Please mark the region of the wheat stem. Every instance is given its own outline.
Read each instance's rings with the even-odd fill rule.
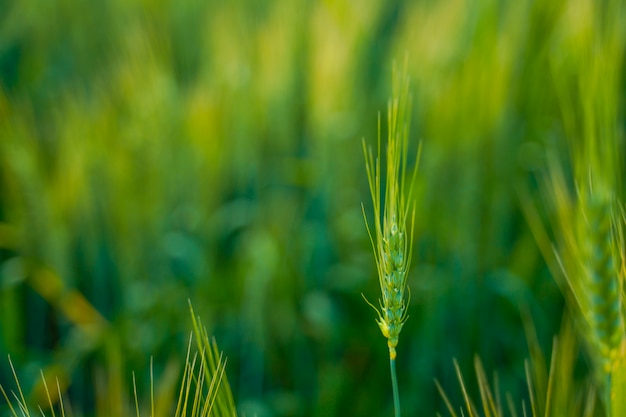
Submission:
[[[400,417],[401,415],[399,392],[396,373],[396,363],[395,359],[390,358],[390,363],[391,377],[393,393],[394,411],[394,417]]]

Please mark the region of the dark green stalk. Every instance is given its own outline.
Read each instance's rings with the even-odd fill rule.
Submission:
[[[396,372],[395,359],[390,358],[390,365],[392,385],[393,390],[394,412],[394,417],[401,417],[400,403],[398,385],[397,381]]]

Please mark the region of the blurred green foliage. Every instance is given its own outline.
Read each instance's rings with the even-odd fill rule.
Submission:
[[[405,415],[431,415],[445,408],[432,380],[436,377],[455,399],[453,357],[468,371],[477,353],[488,372],[498,369],[501,389],[523,399],[525,386],[523,362],[528,353],[519,307],[528,308],[537,326],[540,344],[547,352],[560,325],[563,302],[521,212],[518,189],[525,186],[533,196],[547,146],[565,152],[566,132],[560,100],[573,90],[580,62],[594,59],[593,51],[580,52],[602,20],[620,16],[605,16],[605,3],[588,0],[515,1],[481,0],[360,1],[240,0],[231,2],[142,0],[105,2],[10,0],[0,5],[0,352],[9,352],[32,399],[42,396],[37,370],[59,377],[75,412],[101,416],[124,415],[132,411],[132,370],[137,371],[139,392],[148,392],[150,355],[154,356],[159,409],[168,410],[180,379],[189,331],[188,297],[228,357],[227,371],[240,412],[260,416],[392,415],[386,345],[360,292],[373,298],[378,292],[375,266],[360,207],[369,197],[360,140],[375,143],[378,111],[384,111],[390,90],[392,62],[408,58],[413,94],[412,147],[422,138],[424,147],[418,176],[415,254],[409,284],[413,298],[398,350],[400,392]],[[0,384],[10,386],[9,364],[0,358]],[[607,88],[625,91],[620,70]]]

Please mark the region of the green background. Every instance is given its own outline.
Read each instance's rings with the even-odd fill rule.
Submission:
[[[436,377],[457,405],[462,400],[452,361],[456,357],[474,395],[473,356],[479,355],[489,375],[497,370],[501,391],[511,391],[517,405],[527,396],[523,361],[529,355],[520,311],[529,311],[546,355],[562,321],[563,301],[520,208],[524,189],[533,198],[548,148],[567,154],[562,100],[576,90],[581,64],[595,59],[592,47],[606,18],[604,3],[587,0],[561,1],[432,0],[410,1],[199,1],[108,1],[0,1],[0,384],[15,387],[5,352],[10,354],[25,391],[34,402],[43,402],[38,369],[58,378],[76,414],[107,416],[132,415],[132,370],[142,398],[148,397],[150,359],[153,355],[159,415],[170,415],[191,328],[188,298],[228,358],[227,372],[240,412],[250,416],[392,416],[387,346],[375,322],[375,313],[361,298],[377,299],[379,291],[373,254],[360,208],[372,213],[361,142],[376,143],[379,112],[384,117],[391,87],[393,65],[407,61],[413,99],[410,147],[423,143],[416,190],[416,235],[409,281],[412,299],[398,349],[398,375],[404,416],[432,415],[445,409],[433,382]],[[612,89],[624,92],[621,74]]]

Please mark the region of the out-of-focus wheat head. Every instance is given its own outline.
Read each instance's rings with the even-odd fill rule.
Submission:
[[[548,208],[548,227],[542,225],[537,213],[527,210],[530,225],[572,312],[590,356],[596,387],[610,415],[616,415],[616,402],[612,400],[613,392],[622,381],[625,336],[623,279],[624,275],[624,209],[621,201],[623,138],[621,119],[623,52],[626,41],[625,32],[620,29],[625,10],[620,2],[609,1],[602,7],[588,0],[581,0],[567,5],[561,18],[558,42],[560,52],[551,59],[554,75],[554,84],[562,112],[562,127],[567,139],[562,148],[548,146],[547,169],[542,186],[544,200]],[[583,19],[586,30],[577,32],[572,26],[574,19]],[[586,13],[579,13],[583,5]]]
[[[587,289],[584,291],[578,290],[582,312],[589,326],[589,339],[595,346],[602,369],[606,372],[610,372],[612,363],[617,359],[618,353],[624,334],[624,326],[622,312],[623,299],[622,286],[622,267],[619,256],[624,252],[621,237],[621,220],[615,213],[615,199],[612,192],[601,187],[594,189],[590,185],[579,196],[580,205],[579,216],[583,217],[576,222],[580,235],[578,239],[582,247],[581,266],[581,284]]]
[[[552,159],[549,165],[549,174],[544,185],[545,197],[551,208],[551,228],[554,235],[553,241],[541,231],[539,241],[571,310],[590,355],[597,387],[607,406],[614,409],[615,402],[610,399],[618,382],[614,376],[621,380],[623,372],[625,330],[624,321],[623,283],[625,267],[623,238],[624,212],[617,198],[615,180],[606,174],[607,170],[594,158],[590,157],[586,176],[579,175],[574,185],[565,180],[563,166]]]
[[[419,148],[411,178],[406,183],[408,146],[408,137],[411,102],[409,91],[409,80],[405,70],[401,73],[394,69],[393,97],[388,104],[387,121],[388,135],[386,151],[386,174],[383,202],[381,194],[381,168],[380,164],[381,144],[380,116],[378,126],[378,152],[375,158],[371,149],[363,143],[368,178],[374,210],[373,228],[369,226],[366,215],[366,223],[374,251],[382,297],[379,301],[380,309],[374,307],[378,314],[377,322],[383,335],[387,339],[391,359],[395,359],[399,335],[407,318],[407,309],[409,294],[407,287],[407,275],[411,260],[415,212],[412,199],[412,192],[419,155]]]

